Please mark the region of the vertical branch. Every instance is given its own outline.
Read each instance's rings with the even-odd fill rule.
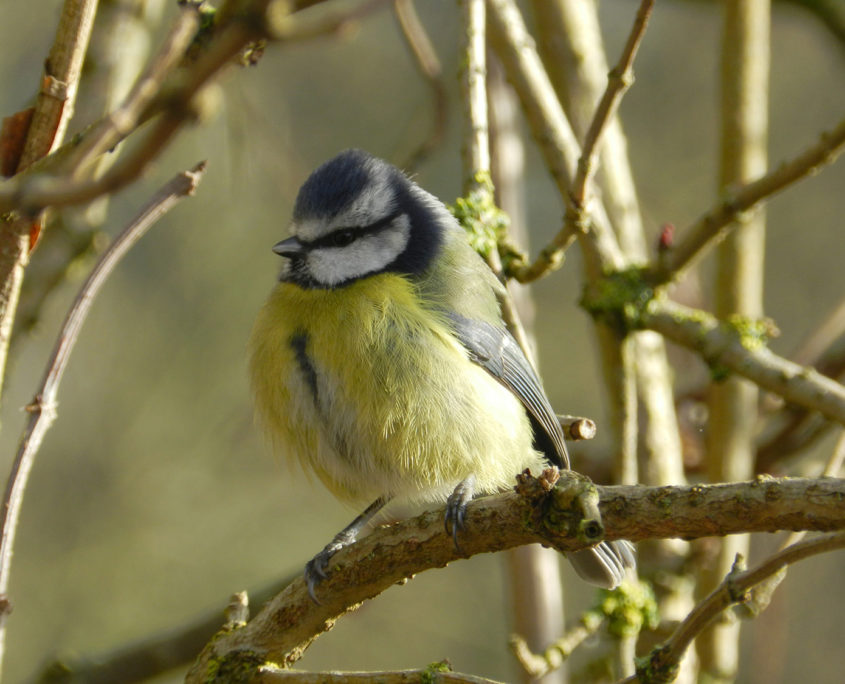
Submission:
[[[488,0],[494,32],[494,46],[519,97],[529,124],[544,156],[549,171],[567,205],[567,213],[575,212],[570,194],[581,151],[527,30],[517,5],[511,0]],[[636,481],[636,388],[630,338],[626,338],[599,321],[596,326],[616,461],[615,474],[624,482]],[[624,268],[627,264],[611,228],[602,204],[597,198],[593,198],[586,210],[589,225],[579,234],[588,282],[596,282],[606,271]]]
[[[87,49],[98,0],[66,0],[61,13],[54,43],[46,61],[32,120],[18,167],[19,172],[47,154],[61,142],[73,111],[84,56]],[[0,219],[0,394],[2,389],[11,334],[25,269],[29,256],[31,231],[37,232],[40,228],[27,217],[6,222]]]
[[[462,0],[464,34],[462,84],[464,95],[464,132],[462,152],[465,173],[464,194],[468,194],[473,190],[491,191],[491,188],[483,188],[485,177],[489,185],[490,162],[488,116],[486,85],[486,45],[485,34],[486,12],[484,0]]]
[[[770,0],[738,0],[724,3],[722,75],[720,188],[746,182],[764,173],[766,165]],[[754,471],[754,438],[757,419],[758,388],[743,378],[730,377],[725,382],[712,386],[709,397],[710,415],[708,450],[708,475],[712,482],[742,480],[752,476]],[[715,313],[720,319],[735,314],[756,318],[762,316],[763,268],[765,219],[761,209],[757,208],[738,219],[738,224],[718,250],[715,299]],[[734,678],[738,666],[739,624],[718,623],[698,638],[697,646],[703,672],[715,678]],[[721,540],[717,561],[703,570],[700,591],[710,592],[729,571],[737,554],[747,555],[748,535],[736,535]]]

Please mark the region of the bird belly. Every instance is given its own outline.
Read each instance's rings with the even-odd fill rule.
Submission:
[[[259,415],[282,451],[299,460],[307,470],[312,470],[337,497],[351,501],[368,501],[381,496],[421,501],[445,499],[457,483],[473,473],[478,492],[491,492],[511,485],[515,475],[526,467],[539,468],[543,459],[532,447],[532,432],[523,407],[513,394],[471,360],[440,314],[423,306],[411,283],[396,274],[380,274],[335,290],[306,290],[287,284],[279,284],[259,317],[253,337],[251,371]]]

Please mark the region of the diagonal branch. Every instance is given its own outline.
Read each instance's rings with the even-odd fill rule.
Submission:
[[[646,661],[637,668],[637,675],[623,681],[630,683],[637,682],[671,681],[683,655],[693,639],[723,611],[733,605],[746,602],[750,599],[749,593],[755,586],[785,570],[787,566],[814,555],[845,548],[845,534],[838,533],[796,543],[771,557],[751,570],[742,570],[743,558],[738,556],[733,569],[716,589],[697,605],[666,642],[652,652]]]
[[[722,322],[711,314],[664,299],[654,299],[642,311],[638,321],[639,326],[659,332],[669,340],[698,352],[718,376],[727,370],[752,380],[759,386],[783,397],[789,401],[820,412],[827,417],[845,425],[845,387],[811,368],[798,365],[771,352],[765,345],[765,332],[754,328],[766,325],[742,320],[731,326]],[[745,325],[748,329],[743,335],[741,328]]]
[[[831,131],[822,134],[819,141],[790,161],[783,163],[780,167],[761,177],[729,192],[718,205],[703,215],[683,233],[685,237],[662,255],[660,266],[655,274],[657,284],[665,284],[678,279],[687,268],[716,243],[723,238],[731,223],[743,212],[780,191],[789,185],[816,173],[824,166],[834,162],[845,144],[845,120],[841,120]]]
[[[0,647],[4,640],[6,619],[12,607],[7,595],[12,556],[18,520],[29,475],[42,439],[54,420],[57,392],[71,352],[93,301],[117,263],[151,226],[182,199],[192,194],[202,176],[205,164],[201,163],[191,170],[179,174],[161,188],[121,233],[102,256],[80,291],[64,322],[40,387],[32,403],[27,408],[29,416],[7,484],[2,511],[2,528],[0,532],[0,625]]]
[[[654,4],[656,0],[642,0],[618,64],[610,72],[607,87],[597,107],[585,137],[570,195],[572,202],[578,212],[583,212],[586,199],[587,191],[595,173],[602,137],[607,126],[614,116],[624,95],[633,83],[633,62],[645,32]]]

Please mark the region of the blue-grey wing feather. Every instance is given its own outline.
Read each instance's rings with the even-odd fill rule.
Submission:
[[[569,468],[569,461],[562,429],[546,396],[539,379],[516,341],[504,327],[464,317],[451,311],[449,316],[456,336],[467,350],[471,360],[481,366],[506,387],[519,399],[526,409],[535,432],[535,442],[551,462],[559,467]]]

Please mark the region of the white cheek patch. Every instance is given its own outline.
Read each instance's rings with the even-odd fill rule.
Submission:
[[[368,274],[380,271],[397,259],[406,249],[410,234],[410,222],[406,216],[400,216],[388,227],[374,234],[364,235],[345,247],[322,247],[311,250],[308,255],[307,262],[308,270],[313,279],[325,286],[332,287]]]

